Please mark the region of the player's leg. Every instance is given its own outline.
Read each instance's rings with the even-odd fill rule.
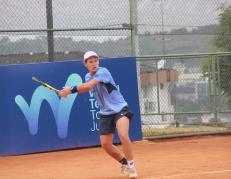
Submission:
[[[129,123],[130,123],[128,118],[125,116],[121,117],[116,123],[116,126],[118,134],[120,140],[122,145],[122,149],[124,153],[127,160],[133,160],[133,156],[132,147],[131,141],[129,137]]]
[[[104,135],[100,135],[100,140],[102,148],[112,157],[118,161],[120,162],[122,158],[123,159],[124,158],[122,154],[119,150],[113,143],[114,134],[108,134]]]
[[[125,176],[130,174],[127,171],[127,161],[126,159],[118,148],[114,145],[113,144],[113,140],[114,134],[108,134],[106,135],[100,135],[100,139],[102,148],[112,157],[116,160],[122,164],[121,176]]]
[[[127,161],[124,157],[122,152],[120,152],[118,148],[114,145],[113,144],[114,133],[116,129],[115,122],[114,124],[115,115],[100,115],[99,124],[99,129],[101,145],[104,150],[111,156],[122,164],[125,163],[127,163]]]
[[[128,165],[127,159],[126,159],[121,151],[114,145],[113,144],[114,133],[116,129],[116,124],[118,120],[117,114],[115,115],[100,115],[99,125],[100,139],[102,148],[112,157],[122,164],[122,169],[121,174],[124,175],[130,175],[130,168],[127,167]],[[119,118],[122,116],[118,115],[120,116]]]
[[[129,135],[129,126],[130,122],[128,117],[124,116],[120,118],[119,118],[116,123],[116,126],[118,134],[119,137],[122,145],[122,149],[127,159],[128,164],[125,166],[124,167],[124,173],[128,173],[130,178],[137,178],[138,175],[137,174],[134,163],[133,157],[132,144]]]

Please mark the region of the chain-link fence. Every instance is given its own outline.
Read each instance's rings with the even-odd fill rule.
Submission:
[[[142,118],[144,136],[152,136],[159,132],[159,134],[170,134],[197,130],[206,131],[215,130],[210,126],[216,124],[215,131],[226,130],[230,120],[230,106],[231,101],[229,89],[231,85],[229,82],[230,76],[229,66],[230,56],[226,53],[218,55],[213,53],[217,51],[231,52],[231,24],[231,6],[231,0],[120,0],[80,0],[76,1],[72,0],[20,0],[14,1],[0,0],[0,64],[25,63],[59,60],[80,59],[86,50],[95,50],[101,57],[122,56],[129,56],[133,55],[138,57],[137,67],[140,80],[139,84],[140,106]],[[210,53],[210,55],[201,54],[195,55],[165,55],[169,54],[191,54],[193,53]]]
[[[119,3],[113,0],[107,3],[104,1],[85,1],[81,0],[77,1],[68,0],[70,1],[58,0],[59,1],[45,0],[41,1],[35,0],[30,1],[26,0],[11,1],[1,0],[0,31],[0,55],[3,56],[1,63],[21,63],[37,61],[37,59],[41,59],[41,61],[53,60],[77,58],[82,58],[83,52],[90,49],[94,49],[96,51],[102,56],[127,56],[131,54],[130,25],[129,1],[122,1]],[[12,60],[5,61],[8,58]],[[24,57],[27,59],[22,59]]]
[[[21,0],[13,1],[1,0],[0,11],[0,63],[24,63],[28,62],[66,59],[81,58],[84,51],[92,49],[98,52],[102,57],[115,56],[124,56],[137,55],[135,56],[166,54],[196,53],[214,51],[214,45],[213,40],[219,33],[223,35],[225,39],[230,38],[230,34],[223,33],[219,28],[221,24],[219,14],[225,11],[223,7],[227,7],[231,4],[231,0],[199,0],[195,1],[173,0],[116,0],[108,0],[105,4],[105,0],[78,1],[68,0]]]
[[[230,73],[230,60],[231,53],[216,53],[212,54],[203,54],[156,56],[138,57],[138,66],[140,73],[140,82],[139,86],[140,102],[140,108],[141,112],[144,136],[149,137],[147,136],[159,135],[187,133],[210,132],[220,132],[229,131],[231,126],[231,107],[230,92],[231,84],[229,83]]]
[[[137,10],[138,17],[137,22],[138,26],[139,50],[137,53],[140,55],[177,54],[188,53],[202,53],[210,51],[213,47],[213,38],[219,33],[218,28],[220,23],[219,16],[223,11],[222,7],[230,5],[231,1],[223,0],[198,0],[194,1],[174,0],[151,0],[149,1],[138,1]],[[224,34],[224,36],[230,36],[230,34]]]

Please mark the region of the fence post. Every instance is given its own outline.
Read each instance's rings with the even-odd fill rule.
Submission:
[[[47,25],[47,30],[48,28],[47,34],[48,50],[48,60],[50,61],[54,61],[54,42],[53,31],[49,31],[49,29],[53,29],[53,22],[52,7],[52,0],[46,0],[46,9]]]
[[[218,106],[217,111],[218,109],[218,114],[221,110],[220,102],[221,94],[221,79],[220,74],[221,76],[220,72],[221,74],[220,67],[220,58],[218,58],[217,60],[216,58],[217,66],[217,73],[218,85],[218,89],[217,93],[218,91],[217,97],[218,95],[218,101],[217,102]]]
[[[212,60],[212,70],[213,86],[213,101],[214,101],[213,105],[213,109],[215,122],[218,122],[217,111],[217,93],[216,84],[217,86],[216,81],[217,83],[216,74],[216,57],[213,57]]]
[[[212,113],[213,110],[212,105],[213,102],[212,97],[212,87],[211,83],[212,85],[211,78],[212,80],[211,70],[212,72],[211,67],[211,61],[209,58],[208,65],[208,90],[209,96],[208,94],[209,98],[209,109]]]
[[[157,101],[158,113],[160,113],[160,94],[159,89],[160,85],[159,82],[159,75],[158,62],[159,60],[154,61],[156,62],[156,79],[157,93]]]
[[[135,0],[130,0],[130,17],[131,33],[131,53],[134,57],[136,54],[136,49],[135,51],[136,47],[135,41],[136,37],[136,24],[135,9],[135,2],[136,4]]]

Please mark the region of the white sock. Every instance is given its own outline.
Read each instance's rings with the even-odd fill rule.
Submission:
[[[128,167],[133,168],[134,166],[134,160],[127,160],[128,164]]]

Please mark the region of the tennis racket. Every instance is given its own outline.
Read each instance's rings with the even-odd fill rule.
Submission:
[[[50,85],[40,80],[35,77],[32,77],[32,81],[33,80],[38,83],[51,90],[57,93],[58,93],[59,90],[58,90]]]

